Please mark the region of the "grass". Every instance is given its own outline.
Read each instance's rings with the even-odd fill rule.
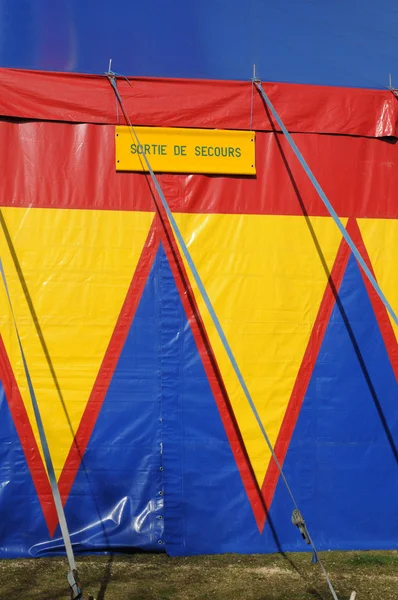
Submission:
[[[126,555],[79,557],[78,562],[85,600],[91,595],[96,600],[329,600],[331,596],[319,565],[312,565],[310,554],[266,555],[229,555],[180,558],[170,558],[165,555],[134,554]],[[398,552],[330,552],[321,555],[335,587],[339,600],[348,600],[353,589],[357,591],[357,600],[395,600],[398,596]],[[0,600],[65,600],[69,598],[66,581],[67,559],[58,558],[0,561]]]

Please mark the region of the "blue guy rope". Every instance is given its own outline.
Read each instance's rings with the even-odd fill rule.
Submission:
[[[142,158],[149,172],[159,198],[170,222],[174,233],[179,243],[186,260],[209,313],[246,398],[251,408],[261,432],[293,503],[296,510],[300,513],[297,503],[281,466],[275,453],[272,445],[236,360],[219,320],[192,258],[174,217],[146,154],[142,153]],[[117,86],[116,75],[113,71],[107,71],[106,75],[112,87],[120,105],[124,117],[129,127],[132,138],[138,145],[141,145],[135,129],[125,109],[123,101]],[[319,564],[322,570],[334,600],[339,600],[327,572],[318,554],[318,552],[306,527],[306,531],[308,538],[308,542],[312,547],[315,559]]]
[[[311,170],[309,166],[298,148],[262,86],[261,82],[257,80],[254,82],[262,98],[271,112],[305,172],[326,208],[361,267],[373,288],[394,321],[395,325],[398,325],[398,317],[376,280],[353,241],[333,207]]]

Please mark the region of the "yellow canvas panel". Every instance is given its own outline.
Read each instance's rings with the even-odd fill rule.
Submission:
[[[398,220],[388,219],[358,219],[357,221],[377,280],[383,292],[396,314],[398,314],[398,278],[397,274],[398,254]],[[398,328],[389,315],[395,334],[398,341]]]
[[[2,212],[14,246],[38,319],[61,392],[62,399],[58,392],[41,344],[3,232],[0,229],[0,251],[21,336],[57,476],[59,476],[70,448],[106,350],[144,245],[153,217],[151,213],[76,210],[3,208]],[[5,294],[2,288],[0,295],[0,331],[29,416],[39,447],[40,443],[16,337],[13,327]]]
[[[289,216],[229,215],[196,215],[178,214],[176,219],[234,354],[272,444],[275,443],[327,283],[327,277],[307,223],[303,217]],[[270,457],[269,451],[227,356],[186,264],[192,286],[224,380],[258,483],[262,484]],[[315,217],[311,221],[328,267],[332,268],[342,236],[331,218]]]

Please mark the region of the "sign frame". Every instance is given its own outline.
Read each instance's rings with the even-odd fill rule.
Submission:
[[[173,173],[236,175],[256,175],[255,148],[255,132],[244,130],[232,130],[181,128],[143,127],[134,127],[139,143],[138,143],[130,126],[116,126],[115,131],[116,165],[116,171],[149,172],[142,155],[144,151],[154,172]]]

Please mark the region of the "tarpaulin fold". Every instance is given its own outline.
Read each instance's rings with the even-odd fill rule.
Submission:
[[[252,86],[250,82],[135,78],[129,78],[129,83],[120,77],[119,88],[128,114],[135,125],[246,129],[250,128]],[[392,92],[388,91],[277,83],[264,83],[264,87],[288,129],[295,132],[342,134],[374,137],[397,136],[398,101]],[[117,114],[114,95],[105,76],[100,76],[0,69],[0,115],[30,119],[109,124],[119,124],[121,116]],[[252,125],[255,130],[270,130],[270,122],[259,94],[254,91]]]

